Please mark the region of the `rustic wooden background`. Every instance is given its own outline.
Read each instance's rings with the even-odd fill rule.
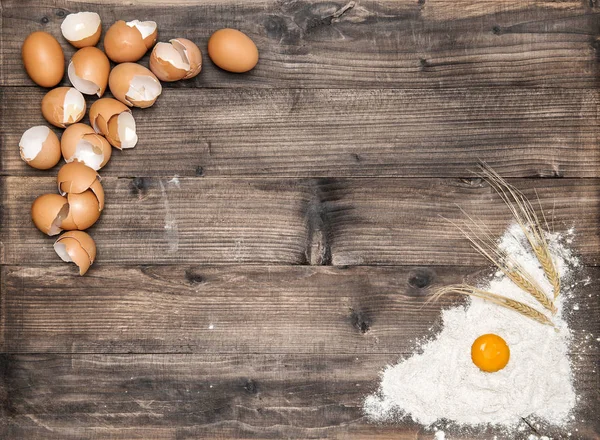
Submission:
[[[298,1],[172,0],[167,8],[154,0],[114,0],[98,3],[58,0],[1,0],[0,65],[1,133],[0,250],[1,278],[0,317],[0,439],[103,439],[288,438],[432,439],[432,434],[413,424],[372,426],[361,414],[362,398],[377,388],[380,369],[411,353],[415,338],[425,337],[451,299],[425,305],[430,288],[486,272],[485,263],[439,215],[458,217],[457,203],[483,217],[498,234],[507,226],[509,214],[490,188],[469,173],[479,158],[488,162],[532,197],[536,189],[557,230],[576,229],[575,246],[593,283],[577,291],[579,310],[570,317],[576,335],[572,355],[580,400],[570,439],[600,439],[599,346],[588,335],[600,336],[600,302],[596,293],[600,274],[600,126],[600,4],[595,0],[368,0]],[[41,173],[19,160],[17,144],[24,129],[43,122],[39,109],[44,90],[33,85],[22,69],[19,46],[30,31],[45,30],[60,38],[59,25],[67,13],[85,10],[99,12],[105,28],[117,19],[150,19],[158,21],[160,40],[183,36],[198,42],[204,53],[209,35],[220,27],[236,27],[250,35],[260,48],[260,64],[248,75],[221,72],[206,58],[200,77],[166,86],[154,108],[135,112],[140,140],[136,149],[115,154],[102,173],[108,206],[92,232],[100,249],[97,261],[85,278],[76,277],[74,267],[59,262],[49,238],[41,235],[29,221],[29,204],[38,194],[54,191],[56,170]],[[565,439],[567,434],[540,424],[538,433]],[[460,437],[482,438],[482,431]],[[64,42],[67,59],[74,50]]]

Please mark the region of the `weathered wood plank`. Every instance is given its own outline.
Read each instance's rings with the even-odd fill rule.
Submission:
[[[385,365],[397,360],[394,356],[262,355],[61,355],[1,355],[0,360],[4,375],[2,387],[11,400],[3,402],[6,415],[3,439],[10,440],[28,438],[61,439],[113,439],[284,438],[432,439],[433,434],[407,421],[399,425],[371,425],[362,415],[361,405],[365,395],[377,389],[379,372]],[[577,413],[578,429],[571,438],[592,439],[599,437],[600,426],[594,410],[600,402],[598,396],[599,377],[591,372],[598,361],[597,356],[586,356],[575,361],[579,402]],[[459,435],[448,429],[452,439],[492,438],[495,432],[490,430]],[[565,439],[567,432],[540,426],[540,434]]]
[[[172,179],[143,178],[125,179],[105,178],[104,183],[107,205],[98,223],[90,230],[99,248],[98,263],[124,265],[184,263],[197,264],[247,264],[420,265],[463,265],[484,264],[484,260],[471,250],[468,243],[446,219],[462,218],[457,204],[486,223],[494,233],[501,234],[511,220],[508,209],[489,187],[477,180],[429,179],[303,179],[294,180],[190,178]],[[576,234],[573,245],[586,265],[596,265],[600,260],[600,232],[597,226],[600,206],[599,180],[594,179],[527,179],[513,181],[534,201],[538,196],[554,229],[561,232],[574,227]],[[30,204],[39,194],[56,191],[55,178],[4,177],[0,179],[2,211],[0,237],[2,252],[0,264],[52,263],[58,261],[52,246],[53,240],[35,229],[29,218]]]
[[[567,1],[516,2],[512,0],[484,3],[471,0],[448,3],[443,1],[381,0],[318,2],[281,2],[273,0],[240,3],[233,0],[212,2],[184,2],[166,7],[158,4],[112,6],[59,0],[40,0],[36,1],[4,0],[3,5],[3,23],[2,34],[4,61],[0,84],[5,85],[30,85],[20,62],[20,47],[27,33],[43,29],[60,37],[60,24],[66,13],[83,10],[100,12],[105,29],[117,19],[143,18],[157,20],[161,39],[184,36],[196,41],[204,52],[208,38],[214,30],[224,27],[237,27],[249,34],[258,45],[261,55],[259,66],[248,75],[229,74],[218,70],[207,58],[201,75],[193,80],[173,84],[168,87],[371,87],[416,87],[495,86],[594,87],[598,78],[597,39],[600,33],[600,15],[595,2]],[[65,42],[67,57],[74,50]]]
[[[343,177],[370,176],[429,177],[466,176],[480,158],[507,175],[517,177],[539,176],[600,177],[600,156],[597,146],[600,141],[600,96],[596,89],[570,90],[491,89],[473,90],[299,90],[237,89],[226,92],[212,89],[165,90],[156,105],[149,109],[135,111],[140,141],[135,149],[115,154],[101,174],[108,176],[196,176]],[[2,111],[6,116],[0,121],[1,173],[7,175],[48,175],[48,172],[33,170],[20,159],[18,145],[22,133],[31,126],[45,123],[39,108],[44,91],[37,88],[3,88],[2,93]]]
[[[289,353],[324,354],[409,353],[417,340],[424,337],[439,323],[441,309],[465,298],[447,298],[431,304],[426,301],[434,288],[468,279],[474,281],[489,273],[489,269],[450,267],[426,268],[363,267],[339,268],[288,266],[199,267],[193,266],[148,266],[141,268],[96,267],[84,278],[78,277],[72,267],[63,265],[46,267],[4,267],[2,274],[1,338],[4,352],[19,353],[65,352],[82,353]],[[595,293],[600,279],[600,267],[585,271],[572,281],[579,284],[569,304],[577,303],[579,310],[568,313],[574,333],[573,353],[600,353],[595,342],[600,324],[600,302],[587,296]]]

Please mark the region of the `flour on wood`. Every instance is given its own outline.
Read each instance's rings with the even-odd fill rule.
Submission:
[[[552,425],[567,425],[577,400],[569,356],[572,334],[565,319],[568,311],[569,298],[578,284],[574,279],[579,262],[567,246],[570,235],[548,234],[549,244],[564,286],[557,303],[559,310],[553,319],[558,330],[542,325],[515,312],[477,298],[470,299],[467,305],[447,309],[442,314],[443,328],[435,338],[420,344],[419,353],[385,369],[378,392],[368,397],[363,405],[366,413],[373,421],[393,421],[409,418],[422,425],[437,428],[436,438],[444,438],[443,428],[447,426],[469,426],[492,425],[514,433],[525,418],[533,417]],[[487,333],[494,333],[507,340],[511,353],[510,361],[505,368],[495,373],[484,373],[473,364],[470,354],[471,345],[477,337]],[[522,264],[526,270],[534,276],[548,294],[552,289],[519,226],[513,225],[502,236],[499,245]],[[497,273],[477,286],[538,307],[534,299],[522,291],[501,273]]]

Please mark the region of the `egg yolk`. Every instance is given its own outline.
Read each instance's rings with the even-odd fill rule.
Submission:
[[[497,335],[493,334],[484,334],[476,339],[472,345],[471,350],[471,357],[474,364],[482,370],[486,372],[495,372],[504,368],[508,363],[510,355],[510,350],[504,339]]]

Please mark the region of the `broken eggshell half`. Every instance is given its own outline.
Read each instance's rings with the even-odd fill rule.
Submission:
[[[61,195],[73,193],[83,193],[89,189],[95,194],[98,200],[99,208],[101,211],[104,206],[104,193],[103,188],[100,182],[100,177],[95,170],[80,162],[71,162],[62,166],[57,175],[57,181],[58,189]]]
[[[127,22],[120,20],[112,25],[107,31],[104,38],[104,48],[107,55],[114,63],[133,62],[138,61],[156,41],[157,37],[157,24],[153,21],[143,21],[135,20]]]
[[[200,49],[191,41],[183,38],[171,39],[168,43],[158,42],[151,53],[149,64],[150,69],[160,80],[168,82],[192,78],[200,73],[202,64],[202,57]]]
[[[67,163],[75,161],[83,163],[94,170],[98,170],[104,166],[110,159],[112,151],[111,146],[105,138],[95,132],[93,128],[85,124],[78,123],[67,127],[62,136],[60,144],[63,157]]]
[[[38,229],[45,234],[51,236],[59,234],[62,230],[61,226],[63,221],[69,215],[69,207],[67,198],[57,194],[45,194],[36,198],[32,204],[31,209],[31,217],[33,222]]]
[[[72,57],[67,70],[69,79],[73,86],[79,91],[84,94],[102,96],[106,90],[110,69],[110,63],[104,52],[95,47],[84,47],[76,52]]]
[[[99,200],[95,193],[91,190],[87,190],[82,193],[71,193],[67,194],[67,199],[69,208],[67,217],[62,222],[60,226],[63,230],[85,230],[92,226],[99,218],[102,210],[100,207]]]
[[[105,136],[109,143],[118,149],[126,149],[135,147],[138,139],[136,132],[136,124],[130,109],[122,103],[112,98],[103,98],[94,102],[90,108],[89,114],[90,122],[95,131]]]
[[[32,167],[37,169],[44,170],[54,167],[60,160],[61,155],[60,142],[55,133],[46,126],[42,125],[32,127],[25,131],[19,142],[20,154],[22,160]]]
[[[80,12],[67,15],[61,24],[61,32],[64,38],[72,45],[77,48],[81,48],[91,46],[95,46],[98,42],[100,38],[102,29],[100,16],[94,12]]]
[[[109,88],[116,99],[129,106],[133,106],[141,108],[146,108],[152,106],[162,91],[161,85],[157,77],[148,69],[136,63],[123,63],[116,66],[111,72],[109,78]]]
[[[47,121],[53,125],[62,128],[80,121],[85,114],[86,106],[85,100],[83,96],[77,89],[70,87],[59,87],[49,91],[42,100],[41,105],[42,114]]]
[[[80,275],[84,275],[95,260],[96,254],[96,246],[94,241],[89,234],[81,231],[72,231],[62,234],[54,244],[54,249],[57,254],[63,261],[75,263],[79,268]]]

